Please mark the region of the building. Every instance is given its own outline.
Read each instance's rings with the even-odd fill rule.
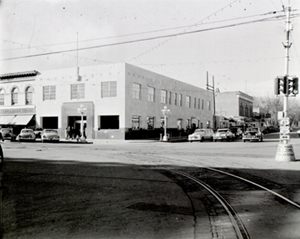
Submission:
[[[217,118],[216,123],[217,128],[227,127],[239,125],[244,125],[248,122],[252,122],[253,112],[253,106],[254,98],[240,91],[226,92],[218,92],[218,90],[215,94],[216,114]]]
[[[208,91],[126,63],[84,67],[80,68],[80,76],[78,75],[79,69],[60,69],[42,72],[34,71],[0,75],[0,125],[12,125],[16,127],[38,127],[59,129],[61,136],[64,137],[65,130],[69,125],[76,131],[80,130],[81,116],[83,115],[84,126],[87,137],[93,139],[126,139],[135,131],[153,132],[164,125],[162,110],[166,105],[171,112],[167,119],[167,129],[179,130],[197,127],[211,127],[213,116],[212,104],[214,95]],[[83,107],[83,114],[80,113],[79,107]]]

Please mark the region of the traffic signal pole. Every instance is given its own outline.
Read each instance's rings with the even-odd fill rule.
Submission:
[[[276,155],[275,160],[278,161],[286,161],[286,162],[295,160],[295,155],[294,153],[292,144],[289,144],[290,134],[290,121],[288,117],[288,98],[290,93],[289,90],[289,50],[291,46],[290,39],[291,26],[290,17],[291,7],[289,6],[285,8],[284,9],[284,10],[286,14],[286,43],[282,45],[284,45],[286,51],[285,58],[285,77],[283,77],[284,84],[286,85],[286,89],[284,93],[283,106],[283,117],[280,121],[280,142],[278,146]]]

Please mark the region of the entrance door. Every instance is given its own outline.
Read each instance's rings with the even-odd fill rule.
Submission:
[[[70,133],[70,137],[74,139],[78,136],[80,137],[81,135],[81,131],[80,133],[81,127],[80,129],[81,123],[81,116],[69,116],[68,119],[68,127],[69,125],[71,129]],[[83,128],[85,131],[86,125],[86,116],[83,116]]]

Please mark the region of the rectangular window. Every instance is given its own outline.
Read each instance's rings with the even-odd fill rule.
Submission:
[[[118,96],[117,95],[117,82],[115,81],[111,81],[107,82],[101,82],[101,98],[114,97]]]
[[[54,100],[56,100],[56,86],[54,85],[50,86],[44,86],[43,89],[43,101]]]
[[[105,116],[98,116],[98,130],[105,129],[119,129],[119,115],[109,115]]]
[[[171,100],[172,93],[170,92],[168,92],[168,103],[171,104],[172,103]]]
[[[167,102],[167,91],[165,90],[161,90],[161,103],[162,103],[166,104]]]
[[[202,99],[202,111],[204,108],[204,99]]]
[[[71,84],[71,99],[84,99],[85,97],[85,84],[83,83],[79,83],[81,84]]]
[[[141,99],[141,85],[136,83],[133,83],[132,87],[134,88],[132,88],[133,92],[133,99]]]
[[[186,96],[186,107],[189,107],[190,109],[191,105],[191,97],[190,96]]]
[[[182,94],[179,94],[179,106],[182,106]]]
[[[4,94],[0,94],[0,105],[4,105]]]
[[[182,119],[177,119],[177,129],[180,130],[182,129]]]
[[[177,93],[174,93],[174,104],[177,105]]]
[[[155,88],[148,86],[148,101],[153,102],[155,101]]]
[[[200,109],[200,101],[202,100],[198,99],[198,109]]]
[[[210,112],[211,108],[211,104],[210,103],[212,102],[208,101],[207,102],[207,108]]]
[[[141,124],[140,120],[140,116],[132,116],[132,130],[136,130],[140,129],[140,122]]]
[[[154,119],[156,118],[152,117],[147,117],[147,129],[154,129]]]
[[[197,101],[196,96],[194,99],[194,107],[196,110]]]

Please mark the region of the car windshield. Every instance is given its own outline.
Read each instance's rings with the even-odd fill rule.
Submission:
[[[22,130],[22,133],[31,133],[32,131],[28,129],[29,130]]]
[[[46,130],[43,132],[48,133],[57,133],[57,131],[55,130]]]
[[[246,131],[253,132],[257,132],[259,130],[256,128],[251,128]]]
[[[221,133],[229,131],[226,129],[219,129],[218,132],[222,132]]]
[[[206,131],[202,129],[198,129],[194,132],[197,133],[204,133]]]

